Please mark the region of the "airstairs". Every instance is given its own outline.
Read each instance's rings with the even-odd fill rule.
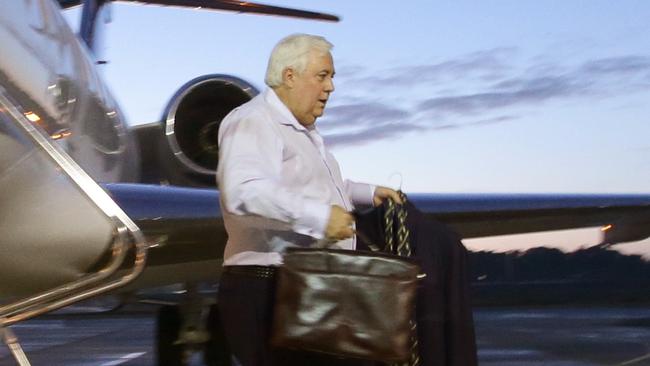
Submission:
[[[11,102],[4,90],[0,86],[0,336],[20,366],[30,365],[10,326],[17,323],[112,290],[129,282],[142,272],[146,258],[146,245],[141,231],[91,177],[72,160],[60,146],[54,143],[19,110]]]

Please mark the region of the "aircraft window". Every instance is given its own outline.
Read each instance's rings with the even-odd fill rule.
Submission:
[[[97,99],[93,98],[86,114],[83,133],[91,138],[99,150],[105,153],[116,153],[120,148],[119,134],[117,128],[118,121],[117,120],[116,112],[107,111]]]

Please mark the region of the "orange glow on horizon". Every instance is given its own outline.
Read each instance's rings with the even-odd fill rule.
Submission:
[[[604,226],[599,229],[603,232],[604,232],[609,230],[613,228],[613,225],[611,224]]]

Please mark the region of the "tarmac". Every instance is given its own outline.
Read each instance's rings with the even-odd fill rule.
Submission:
[[[622,366],[633,366],[650,365],[650,307],[584,307],[556,308],[483,308],[474,310],[479,360],[481,366],[594,366],[599,365]],[[155,362],[154,345],[155,312],[151,308],[147,311],[123,311],[94,314],[74,314],[45,316],[14,325],[12,328],[33,366],[107,366],[124,365],[153,366]],[[14,365],[15,361],[6,347],[0,347],[0,365]],[[202,365],[201,354],[196,354],[190,361],[192,366]]]

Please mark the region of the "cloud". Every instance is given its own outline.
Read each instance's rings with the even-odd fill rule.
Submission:
[[[471,122],[464,124],[464,126],[471,126],[484,125],[493,124],[511,121],[519,118],[519,117],[511,115],[506,115],[508,116],[501,116],[492,118],[482,119]]]
[[[452,113],[458,115],[473,115],[487,112],[491,110],[523,104],[536,104],[550,99],[570,96],[585,92],[588,85],[582,81],[560,76],[529,79],[514,79],[502,81],[496,85],[488,92],[440,97],[427,99],[419,103],[417,107],[419,111],[428,112]]]
[[[360,131],[341,133],[327,134],[324,138],[329,147],[338,147],[354,145],[356,146],[365,143],[394,138],[409,132],[420,131],[426,130],[426,128],[415,124],[407,123],[395,123],[372,127],[368,127]]]
[[[322,125],[327,129],[364,125],[377,125],[404,120],[410,118],[410,113],[402,109],[376,102],[369,102],[367,103],[359,103],[333,106],[327,109],[326,116],[327,120]]]
[[[604,74],[620,75],[625,74],[648,74],[650,71],[650,57],[631,55],[632,56],[615,57],[592,60],[584,63],[581,68],[584,73],[593,75]]]
[[[411,122],[413,118],[410,112],[403,109],[375,102],[358,103],[334,106],[329,108],[323,120],[319,122],[319,128],[323,133],[329,146],[343,146],[354,143],[359,144],[382,139],[386,139],[415,130],[423,130],[424,128]]]
[[[370,76],[364,75],[364,68],[352,66],[354,73],[347,73],[341,76],[350,82],[367,87],[411,87],[413,83],[432,82],[438,82],[471,76],[487,80],[491,80],[501,77],[503,73],[510,69],[508,62],[517,52],[517,48],[497,48],[470,53],[458,58],[435,63],[414,65],[389,68]]]
[[[458,124],[442,123],[434,125],[425,125],[409,122],[407,123],[393,123],[376,126],[365,126],[364,130],[359,130],[352,132],[334,133],[326,134],[324,137],[329,147],[357,146],[361,144],[382,140],[388,140],[398,138],[402,135],[414,132],[424,132],[430,130],[448,130],[462,127]],[[499,116],[499,117],[476,120],[465,124],[463,126],[492,124],[510,121],[518,118],[515,116]]]
[[[452,113],[458,115],[471,115],[488,112],[492,110],[523,105],[536,105],[554,99],[593,97],[597,95],[605,96],[629,92],[634,88],[638,88],[638,82],[650,73],[650,57],[626,56],[625,57],[598,59],[589,61],[575,68],[563,68],[547,65],[528,68],[538,70],[539,74],[529,77],[528,74],[501,80],[488,87],[482,92],[438,97],[426,99],[418,104],[418,110],[425,112]]]
[[[330,144],[337,146],[366,143],[383,139],[392,139],[409,132],[448,129],[506,122],[522,118],[522,107],[533,108],[556,101],[614,97],[641,91],[648,91],[650,86],[650,57],[642,55],[629,55],[591,59],[572,65],[566,65],[563,60],[548,62],[549,58],[536,58],[516,64],[517,48],[498,48],[473,53],[436,63],[388,68],[372,72],[372,76],[367,76],[367,70],[359,67],[353,68],[354,72],[341,76],[349,93],[356,97],[338,97],[349,103],[329,107],[326,114],[326,121],[319,123]],[[374,95],[381,95],[382,99],[377,99]],[[517,115],[511,113],[516,107]]]
[[[598,81],[603,94],[611,95],[616,93],[620,94],[646,90],[650,87],[650,57],[635,55],[598,59],[585,62],[577,72],[582,77]]]

